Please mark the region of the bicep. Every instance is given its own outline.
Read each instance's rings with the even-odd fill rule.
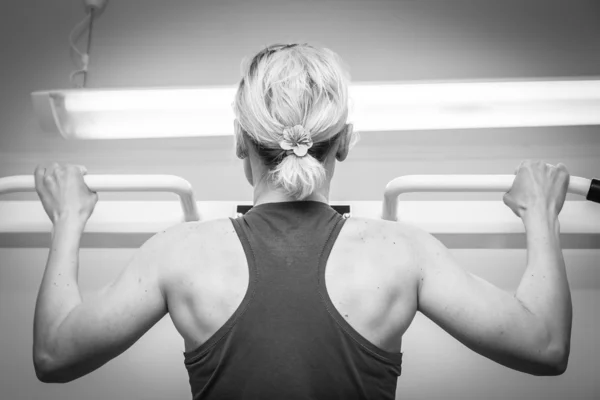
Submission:
[[[172,232],[166,231],[153,236],[138,249],[115,281],[98,292],[90,296],[82,303],[71,311],[57,329],[52,353],[57,355],[55,373],[66,381],[78,378],[98,368],[127,349],[132,345],[167,313],[167,305],[161,288],[162,274],[170,258],[175,243]]]
[[[545,358],[549,338],[543,324],[512,294],[471,273],[460,266],[447,248],[433,236],[417,228],[412,228],[414,241],[415,257],[419,267],[420,279],[418,294],[418,310],[466,346],[480,354],[510,368],[529,373],[543,372],[547,363]]]

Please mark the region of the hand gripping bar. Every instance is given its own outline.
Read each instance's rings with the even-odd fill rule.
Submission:
[[[395,178],[386,185],[382,209],[382,220],[397,221],[398,196],[403,193],[422,192],[509,192],[517,175],[408,175]],[[570,176],[568,192],[584,196],[591,201],[600,203],[600,181],[595,179],[588,179],[574,176]]]
[[[199,221],[199,215],[191,184],[183,178],[172,175],[86,175],[82,177],[87,186],[94,192],[172,192],[179,195],[185,222],[194,221]],[[35,192],[35,179],[33,175],[20,175],[0,178],[0,195],[16,192]]]

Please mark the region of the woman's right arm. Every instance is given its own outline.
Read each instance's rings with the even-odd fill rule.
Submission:
[[[560,245],[558,216],[565,199],[569,176],[564,166],[553,167],[539,162],[524,162],[520,168],[512,188],[504,197],[505,203],[524,221],[527,238],[527,266],[516,292],[509,293],[470,273],[458,265],[447,248],[433,236],[415,227],[407,226],[414,240],[415,260],[419,268],[420,278],[417,309],[458,340],[476,352],[507,367],[534,375],[560,375],[566,370],[569,355],[572,317],[571,299],[564,262]]]

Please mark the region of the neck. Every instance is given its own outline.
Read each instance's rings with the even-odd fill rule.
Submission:
[[[282,191],[278,189],[272,189],[266,188],[262,185],[258,185],[254,191],[254,207],[260,204],[269,203],[284,202],[297,201],[297,200],[287,195]],[[329,204],[329,190],[328,185],[324,185],[324,187],[317,189],[310,195],[302,201],[316,201]]]

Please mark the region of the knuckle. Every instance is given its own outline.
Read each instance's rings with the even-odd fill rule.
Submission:
[[[79,165],[72,164],[70,164],[66,166],[66,170],[71,173],[74,174],[79,173],[83,170],[82,169]]]
[[[51,164],[47,164],[46,169],[46,174],[51,174],[55,173],[56,169],[58,165],[57,163],[49,163]]]
[[[568,170],[566,166],[564,164],[560,163],[557,166],[557,167],[561,172],[566,173],[568,174]]]

